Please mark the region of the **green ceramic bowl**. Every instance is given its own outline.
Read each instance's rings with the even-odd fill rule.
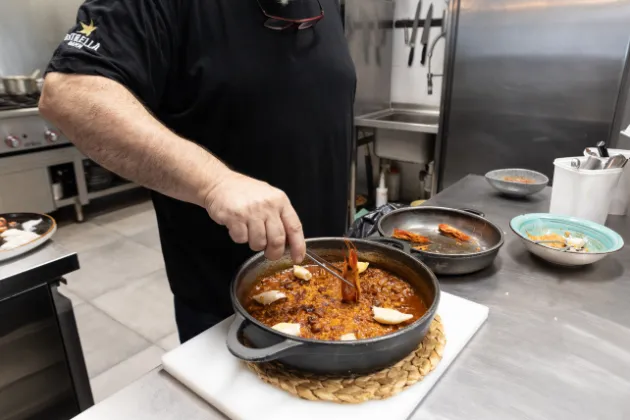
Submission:
[[[527,214],[518,216],[511,220],[510,226],[513,231],[521,240],[530,252],[552,263],[569,266],[584,265],[594,263],[619,250],[624,246],[624,242],[620,235],[605,226],[583,219],[546,213],[538,213],[536,214]],[[573,237],[586,239],[588,251],[573,251],[557,249],[546,245],[536,243],[529,238],[528,234],[536,236],[555,233],[564,236],[567,231]]]

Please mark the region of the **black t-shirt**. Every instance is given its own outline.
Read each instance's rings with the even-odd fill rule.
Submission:
[[[264,27],[265,18],[256,0],[88,0],[80,8],[76,24],[56,50],[48,69],[56,72],[99,75],[118,81],[136,95],[157,118],[176,133],[205,147],[235,170],[269,183],[286,192],[301,219],[306,237],[342,235],[346,225],[350,153],[352,133],[352,111],[356,78],[344,35],[337,0],[320,0],[325,16],[313,29],[274,31]],[[167,274],[174,294],[192,306],[220,315],[231,313],[228,286],[238,268],[252,253],[246,245],[236,245],[230,240],[227,229],[214,223],[203,209],[153,192]]]

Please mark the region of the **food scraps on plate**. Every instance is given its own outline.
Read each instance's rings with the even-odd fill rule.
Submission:
[[[507,176],[503,177],[503,180],[507,182],[511,182],[525,184],[534,184],[535,180],[534,179],[522,176]]]
[[[4,217],[0,217],[0,251],[14,249],[37,239],[41,236],[33,232],[34,228],[40,223],[42,222],[42,219],[31,220],[21,223],[13,221],[8,222]]]
[[[585,238],[573,237],[570,232],[566,231],[563,236],[557,233],[551,233],[539,235],[533,235],[528,232],[527,235],[529,239],[535,242],[544,241],[554,241],[552,242],[542,243],[541,245],[558,249],[563,249],[568,247],[570,251],[581,252],[589,252],[586,246],[588,240]]]

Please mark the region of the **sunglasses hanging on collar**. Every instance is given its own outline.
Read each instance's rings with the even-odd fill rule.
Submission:
[[[319,0],[314,1],[306,0],[290,0],[284,3],[278,0],[257,0],[259,6],[266,19],[264,25],[266,28],[278,31],[294,28],[298,30],[302,30],[314,27],[324,16],[324,11]],[[316,4],[319,10],[318,14],[315,10],[309,11]]]

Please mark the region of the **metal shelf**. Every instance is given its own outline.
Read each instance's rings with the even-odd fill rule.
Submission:
[[[99,198],[113,194],[141,187],[138,185],[130,182],[117,185],[100,191],[88,192],[87,196],[89,200]],[[74,196],[54,201],[57,208],[76,204],[79,196]]]
[[[133,183],[129,182],[105,189],[100,191],[88,192],[87,196],[90,200],[125,191],[140,187],[138,185]]]
[[[67,206],[75,204],[75,203],[78,198],[77,196],[73,196],[73,197],[66,198],[58,200],[55,200],[55,204],[56,208],[64,207]]]

